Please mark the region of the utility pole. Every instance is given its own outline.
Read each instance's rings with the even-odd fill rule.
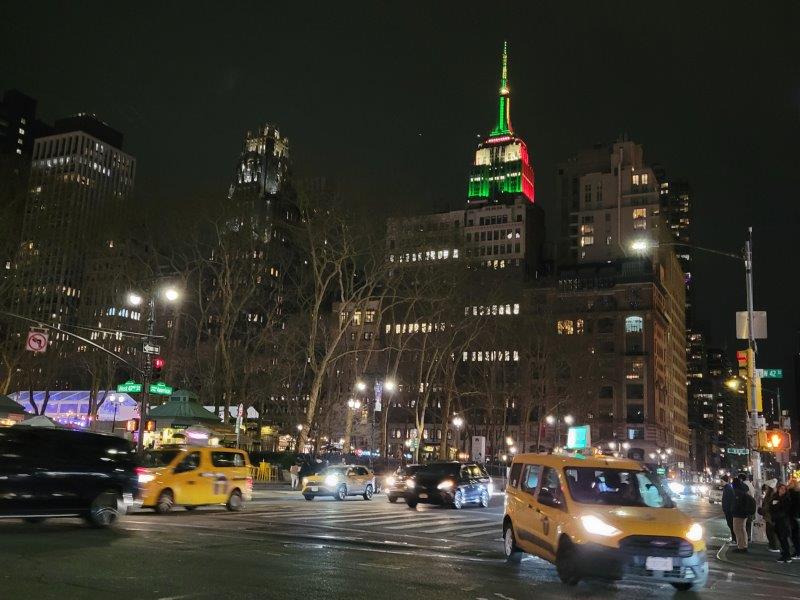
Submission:
[[[144,437],[147,420],[149,405],[149,398],[150,394],[149,389],[152,370],[152,365],[148,354],[142,353],[144,361],[143,370],[143,384],[139,420],[139,428],[137,440],[137,454],[141,455],[144,450]],[[150,344],[154,336],[155,314],[155,293],[152,289],[148,298],[148,333],[145,339],[145,344]]]
[[[750,441],[750,463],[754,487],[757,491],[761,488],[761,461],[760,454],[757,449],[757,439],[759,427],[757,391],[755,364],[755,358],[757,350],[754,328],[753,270],[752,251],[752,227],[749,227],[745,248],[745,254],[744,258],[746,275],[747,320],[748,330],[748,349],[753,357],[752,364],[749,364],[748,380],[750,403],[749,409],[750,413],[748,437]]]

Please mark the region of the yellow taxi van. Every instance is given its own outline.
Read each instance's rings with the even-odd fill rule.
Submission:
[[[701,587],[707,582],[708,570],[703,528],[677,509],[660,479],[636,461],[603,456],[522,454],[515,457],[510,468],[505,497],[503,528],[504,552],[509,562],[519,562],[524,552],[535,555],[555,564],[559,578],[566,584],[575,586],[581,578],[624,579],[639,579],[670,584],[681,591]]]
[[[212,446],[180,447],[146,451],[144,456],[143,469],[138,476],[143,507],[149,507],[160,513],[167,513],[176,505],[185,507],[188,511],[204,505],[224,505],[231,511],[243,510],[245,502],[252,499],[253,480],[250,474],[250,464],[247,454],[241,450]]]

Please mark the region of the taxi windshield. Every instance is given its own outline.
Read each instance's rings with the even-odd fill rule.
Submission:
[[[143,462],[144,466],[153,468],[162,467],[169,465],[175,457],[181,450],[151,450],[144,453]]]
[[[574,467],[565,469],[566,480],[572,497],[577,503],[623,506],[662,508],[672,508],[673,504],[668,493],[664,490],[658,477],[644,471],[608,468]]]
[[[340,466],[336,467],[328,467],[323,470],[320,474],[321,476],[338,475],[342,475],[346,473],[348,467],[344,466]]]

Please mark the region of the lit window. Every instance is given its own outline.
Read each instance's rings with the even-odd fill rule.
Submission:
[[[353,324],[359,327],[362,323],[362,311],[357,309],[354,313]]]
[[[634,208],[632,214],[634,220],[639,219],[645,219],[647,216],[647,209],[645,208]]]
[[[364,320],[365,323],[373,323],[375,319],[375,310],[370,309],[365,311]]]
[[[580,241],[581,248],[582,247],[592,246],[594,243],[594,239],[592,235],[584,235],[586,236],[581,236]]]
[[[559,320],[557,323],[557,331],[559,335],[573,335],[575,331],[574,330],[574,322],[571,320]]]
[[[630,316],[625,318],[625,329],[626,333],[635,333],[643,331],[643,318],[639,316]]]
[[[647,185],[649,181],[649,174],[645,173],[642,173],[641,176],[641,184],[643,185]]]
[[[518,304],[514,304],[513,307],[513,314],[517,315],[518,313],[519,315],[520,305]]]
[[[591,224],[582,224],[580,227],[580,233],[583,234],[593,234],[593,225]]]
[[[638,174],[634,174],[632,177],[632,183],[634,186],[638,186],[640,182],[640,175]]]
[[[578,334],[583,334],[584,332],[584,320],[582,319],[577,319],[575,322],[575,332]]]

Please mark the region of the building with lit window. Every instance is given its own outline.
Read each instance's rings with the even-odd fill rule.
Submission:
[[[92,115],[80,114],[56,121],[52,134],[37,138],[33,144],[30,178],[18,258],[17,311],[42,321],[56,324],[76,322],[79,305],[86,300],[87,263],[96,248],[110,243],[104,221],[127,205],[133,190],[136,162],[134,158],[122,151],[123,135]]]
[[[594,262],[623,258],[632,254],[631,245],[634,241],[646,240],[657,241],[661,239],[659,229],[663,230],[658,182],[653,169],[645,163],[642,146],[626,139],[620,139],[609,146],[599,145],[581,152],[558,166],[557,186],[560,226],[556,261],[561,263]]]
[[[501,202],[508,197],[524,196],[529,202],[534,203],[534,174],[529,158],[527,146],[523,140],[515,136],[510,113],[510,91],[508,77],[508,59],[507,44],[503,46],[501,78],[496,122],[491,132],[478,146],[469,179],[468,194],[469,203],[473,205]]]

